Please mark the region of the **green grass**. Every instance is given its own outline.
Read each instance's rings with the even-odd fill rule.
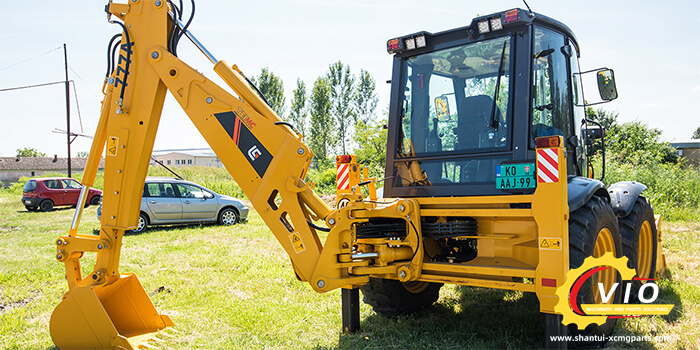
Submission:
[[[212,226],[189,226],[152,228],[139,235],[126,235],[122,251],[120,271],[135,273],[158,310],[171,316],[177,334],[166,337],[159,347],[165,349],[388,349],[540,348],[544,335],[535,295],[525,293],[456,286],[444,286],[439,301],[432,307],[412,316],[388,318],[377,315],[366,304],[361,306],[361,333],[341,335],[340,291],[317,295],[307,283],[296,281],[289,259],[256,213],[252,210],[249,222],[232,227]],[[48,327],[51,313],[67,289],[63,265],[55,261],[55,238],[67,234],[74,209],[59,209],[48,213],[26,212],[17,195],[0,190],[0,335],[0,349],[53,349]],[[670,341],[626,344],[622,342],[608,344],[613,348],[697,348],[700,328],[700,241],[700,222],[663,224],[664,245],[669,266],[666,278],[659,283],[661,290],[660,299],[678,305],[670,316],[650,317],[618,322],[616,335],[665,335]],[[93,206],[84,211],[80,234],[93,234],[99,227]],[[84,274],[92,269],[95,257],[87,253],[82,262]]]

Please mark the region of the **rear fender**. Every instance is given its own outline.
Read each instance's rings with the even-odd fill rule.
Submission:
[[[576,176],[569,176],[567,180],[567,196],[569,208],[569,212],[572,212],[583,206],[589,200],[595,195],[610,201],[610,196],[603,183],[599,180]]]
[[[618,218],[626,217],[631,211],[637,199],[644,190],[648,187],[641,183],[633,181],[623,181],[614,184],[609,187],[609,195],[611,200],[611,204],[614,212]]]

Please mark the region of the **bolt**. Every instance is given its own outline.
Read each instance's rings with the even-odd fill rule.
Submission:
[[[98,278],[98,276],[96,273],[92,275],[92,279],[95,280],[99,279]]]
[[[103,249],[103,245],[102,244],[98,244],[97,246],[98,250],[99,250]]]
[[[117,170],[117,173],[121,173],[123,171],[121,170]]]
[[[317,283],[318,288],[324,288],[325,286],[325,281],[321,280],[320,279]]]
[[[335,225],[335,219],[331,218],[330,218],[328,222],[330,226],[331,225]]]
[[[214,101],[213,100],[211,97],[207,97],[206,99],[206,103],[209,104],[210,104]]]
[[[56,259],[60,261],[62,258],[63,260],[63,256],[61,254],[57,254],[56,257]]]
[[[405,271],[400,271],[399,273],[399,277],[401,278],[405,278],[407,274],[406,273]]]
[[[403,204],[400,204],[398,207],[399,212],[401,212],[405,211],[406,208],[405,207]]]
[[[303,148],[299,148],[297,151],[297,152],[299,155],[303,155],[305,152]]]
[[[56,241],[56,245],[60,246],[61,245],[63,244],[62,240],[60,239]]]
[[[161,6],[161,1],[156,1],[155,4],[158,8],[159,7]]]
[[[115,191],[114,194],[116,195],[120,192],[117,191]]]
[[[115,216],[111,216],[111,219],[115,219]]]
[[[155,52],[152,52],[151,56],[153,59],[157,59],[159,57],[159,53],[157,51],[153,51]]]
[[[108,80],[108,85],[113,85],[115,81],[115,79],[110,77]]]

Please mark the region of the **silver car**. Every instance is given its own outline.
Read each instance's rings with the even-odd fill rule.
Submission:
[[[143,232],[148,225],[158,225],[204,223],[212,223],[217,222],[223,225],[231,225],[247,220],[249,209],[242,201],[229,196],[218,194],[206,188],[191,182],[174,178],[160,177],[146,177],[141,204],[141,209],[137,228],[131,231],[135,233]],[[96,213],[99,219],[101,215],[101,205]]]

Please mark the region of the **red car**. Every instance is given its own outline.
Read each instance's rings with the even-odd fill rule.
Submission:
[[[68,178],[38,178],[29,180],[24,184],[22,202],[29,211],[38,209],[45,212],[52,210],[54,206],[76,206],[78,200],[82,185],[74,179]],[[103,192],[100,190],[90,188],[88,194],[86,204],[98,205]]]

